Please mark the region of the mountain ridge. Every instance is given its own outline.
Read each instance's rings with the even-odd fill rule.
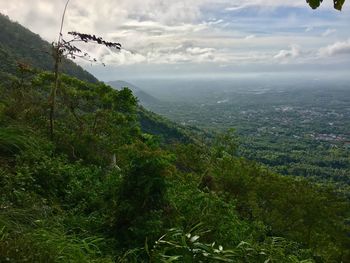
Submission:
[[[114,88],[118,89],[118,90],[123,88],[126,87],[130,89],[138,99],[141,104],[146,107],[154,105],[157,105],[161,103],[161,101],[143,90],[137,86],[129,82],[121,80],[114,80],[116,81],[111,81],[107,82],[107,84]]]

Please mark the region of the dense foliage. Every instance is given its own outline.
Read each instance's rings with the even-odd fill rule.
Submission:
[[[56,125],[56,135],[54,141],[48,140],[47,96],[54,77],[50,72],[35,73],[27,72],[24,80],[14,78],[13,83],[1,85],[1,127],[0,131],[1,195],[0,224],[1,234],[0,261],[23,262],[112,262],[116,260],[120,262],[294,262],[336,262],[349,260],[348,214],[349,204],[346,198],[331,187],[317,186],[307,181],[280,176],[237,156],[237,140],[231,133],[218,137],[211,149],[195,140],[192,144],[167,144],[160,148],[157,137],[142,132],[138,121],[136,100],[129,89],[117,91],[102,83],[92,84],[65,75],[61,76],[61,88],[58,94]]]

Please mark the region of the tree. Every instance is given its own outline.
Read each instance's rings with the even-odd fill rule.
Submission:
[[[154,150],[145,144],[138,142],[138,143],[121,148],[120,151],[124,157],[128,156],[125,161],[130,164],[124,168],[124,172],[121,184],[113,221],[115,232],[121,241],[129,245],[140,245],[144,243],[146,238],[153,242],[157,236],[161,234],[163,222],[162,218],[164,209],[167,205],[166,196],[166,177],[170,175],[172,170],[171,161],[172,156],[165,153],[160,150]]]
[[[65,16],[66,11],[70,0],[67,0],[63,11],[58,39],[58,41],[52,43],[52,55],[54,59],[54,84],[51,90],[49,98],[49,103],[50,111],[49,115],[50,125],[50,136],[52,140],[54,136],[54,118],[56,102],[56,97],[57,91],[59,87],[59,68],[63,58],[71,58],[69,59],[81,58],[86,59],[90,61],[96,62],[96,59],[92,59],[88,53],[84,52],[74,44],[77,42],[83,42],[85,43],[92,42],[96,44],[103,45],[110,48],[114,48],[119,51],[122,48],[120,43],[106,41],[99,37],[92,35],[76,32],[68,32],[69,35],[73,36],[73,39],[67,41],[63,38],[63,34],[62,34]]]
[[[312,9],[317,9],[323,1],[324,0],[306,0],[307,4],[308,2],[310,6]],[[345,0],[333,0],[334,4],[334,8],[340,11],[341,11],[342,8],[345,2]]]

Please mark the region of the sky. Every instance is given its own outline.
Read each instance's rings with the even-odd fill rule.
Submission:
[[[65,19],[63,33],[68,40],[67,32],[74,31],[98,35],[107,40],[121,43],[123,48],[119,53],[105,47],[89,44],[81,46],[100,62],[93,64],[77,60],[75,61],[101,80],[189,76],[226,76],[266,72],[280,74],[287,72],[313,72],[313,74],[337,74],[350,72],[350,0],[346,1],[342,13],[333,9],[333,1],[325,0],[319,9],[313,11],[304,0],[141,0],[70,0]],[[57,40],[61,16],[66,0],[0,0],[0,12],[7,15],[13,20],[20,23],[50,42]]]

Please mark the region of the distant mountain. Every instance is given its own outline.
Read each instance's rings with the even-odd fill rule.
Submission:
[[[51,50],[51,44],[44,40],[38,35],[32,32],[16,22],[11,21],[7,16],[0,14],[0,72],[15,75],[17,74],[17,62],[21,62],[29,65],[35,68],[43,70],[53,70],[53,59],[50,54]],[[62,64],[62,72],[83,80],[91,82],[95,82],[99,81],[95,77],[73,62],[67,59],[65,59]]]
[[[159,104],[161,103],[160,100],[159,100],[151,95],[143,91],[138,87],[128,82],[120,80],[116,80],[116,81],[107,82],[107,84],[114,88],[118,89],[118,90],[123,88],[126,87],[130,89],[139,100],[140,104],[146,107]]]

